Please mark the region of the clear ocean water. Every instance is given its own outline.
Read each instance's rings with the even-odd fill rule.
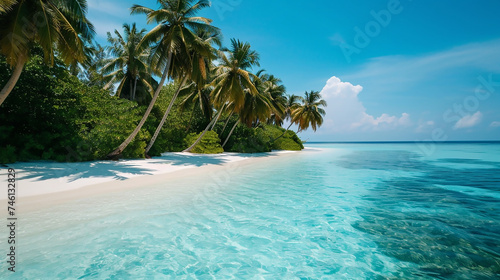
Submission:
[[[415,144],[388,144],[308,144],[306,151],[278,156],[270,156],[260,164],[236,163],[222,170],[198,179],[177,181],[83,200],[20,216],[18,232],[17,273],[6,273],[6,262],[1,263],[1,279],[500,279],[500,143],[444,143],[422,150]]]

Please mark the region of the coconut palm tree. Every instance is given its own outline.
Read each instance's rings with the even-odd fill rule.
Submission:
[[[275,103],[271,94],[271,90],[272,86],[268,79],[269,75],[262,75],[263,71],[259,71],[256,75],[252,77],[252,82],[259,92],[255,95],[251,94],[249,89],[245,89],[245,99],[244,106],[238,112],[238,121],[233,126],[225,140],[222,147],[227,143],[234,130],[240,122],[244,124],[248,127],[257,127],[260,120],[269,120],[273,114],[280,110],[275,107]]]
[[[172,98],[170,103],[165,113],[152,138],[145,149],[146,156],[153,145],[167,118],[178,95],[189,78],[196,84],[199,92],[203,86],[204,87],[208,80],[208,74],[210,71],[210,67],[212,63],[212,60],[216,58],[215,51],[211,45],[221,45],[221,35],[219,30],[209,30],[197,28],[194,31],[197,37],[189,46],[189,54],[191,59],[184,59],[178,64],[182,64],[181,70],[177,75],[181,81],[176,92]],[[183,57],[186,57],[182,54]]]
[[[0,14],[2,14],[10,10],[11,8],[18,0],[3,0],[1,1],[0,2]]]
[[[326,107],[327,105],[326,101],[322,99],[320,93],[317,91],[312,91],[310,92],[306,92],[304,98],[302,98],[302,104],[300,105],[291,112],[292,122],[298,124],[298,132],[308,129],[310,125],[314,131],[323,124],[323,117],[326,113],[322,107]]]
[[[248,89],[246,90],[245,101],[244,105],[238,113],[239,118],[233,126],[225,140],[222,147],[227,143],[233,132],[239,123],[243,123],[248,127],[257,127],[259,120],[267,120],[276,110],[273,105],[273,100],[270,94],[266,91],[259,92],[255,95],[250,94]]]
[[[259,56],[257,52],[252,50],[249,43],[245,43],[235,39],[231,39],[231,49],[224,48],[218,52],[219,59],[219,63],[214,69],[214,79],[211,84],[213,88],[211,96],[214,105],[218,110],[218,114],[190,147],[184,150],[184,152],[189,152],[196,146],[211,126],[213,127],[218,120],[220,116],[227,108],[231,108],[231,111],[238,112],[242,109],[245,103],[246,90],[250,95],[257,95],[258,91],[252,81],[252,77],[256,77],[247,70],[254,66],[260,66],[259,61]]]
[[[109,86],[104,75],[101,70],[109,61],[109,57],[108,53],[110,49],[97,43],[91,47],[93,49],[91,58],[85,63],[85,68],[80,76],[83,76],[84,83],[90,86],[96,86],[103,89],[106,87],[109,92],[114,92],[114,85]]]
[[[296,95],[291,95],[287,97],[285,97],[285,101],[284,110],[282,121],[287,121],[285,120],[291,121],[289,125],[283,133],[278,137],[271,141],[273,142],[282,137],[283,137],[293,124],[297,123],[293,121],[292,116],[292,112],[293,112],[298,108],[299,108],[302,98]]]
[[[281,79],[278,78],[271,74],[264,74],[265,70],[260,70],[255,74],[259,79],[255,80],[254,83],[259,91],[259,92],[268,94],[271,98],[271,100],[273,111],[271,115],[267,119],[267,124],[274,124],[280,126],[282,125],[285,111],[286,99],[285,92],[286,94],[286,88],[282,83]]]
[[[219,29],[210,25],[212,20],[203,17],[195,16],[200,10],[210,6],[209,0],[200,0],[196,2],[193,0],[159,0],[160,9],[156,10],[139,5],[135,5],[131,8],[132,14],[145,14],[147,18],[148,23],[155,23],[159,24],[146,34],[140,44],[148,46],[152,46],[151,55],[151,59],[153,67],[158,70],[162,69],[162,77],[150,103],[140,122],[134,130],[120,146],[108,155],[108,158],[115,158],[120,155],[123,151],[132,141],[139,132],[146,121],[151,111],[168,76],[172,74],[170,66],[174,53],[178,55],[184,54],[186,59],[190,59],[188,46],[196,39],[196,35],[192,32],[193,28],[197,28],[215,31]]]
[[[253,83],[251,78],[256,76],[247,70],[254,66],[260,66],[259,61],[259,56],[257,52],[252,50],[249,43],[245,43],[235,39],[231,39],[231,48],[219,51],[220,63],[215,69],[215,77],[212,83],[214,87],[212,93],[212,97],[216,106],[222,107],[228,101],[232,102],[236,113],[244,106],[245,98],[245,90],[248,89],[250,94],[254,95],[258,94],[258,90]]]
[[[108,31],[108,41],[111,45],[109,49],[114,58],[110,59],[107,64],[102,67],[101,72],[105,75],[104,78],[108,81],[105,87],[105,89],[115,84],[119,84],[116,93],[117,96],[134,101],[138,101],[139,104],[149,103],[153,89],[150,83],[153,74],[148,62],[149,52],[148,48],[140,43],[147,30],[145,29],[138,30],[135,23],[131,25],[127,24],[123,24],[123,37],[118,30],[114,31],[116,37],[114,37]],[[144,90],[137,91],[138,86]]]
[[[64,63],[69,64],[75,60],[82,62],[86,59],[83,50],[85,41],[91,40],[95,32],[93,26],[86,17],[87,9],[87,0],[62,0],[58,1],[48,0],[26,0],[8,1],[2,0],[0,23],[0,53],[6,57],[7,62],[13,69],[12,76],[0,92],[0,105],[5,101],[17,82],[27,61],[30,57],[30,49],[33,44],[39,44],[44,52],[45,62],[50,65],[54,65],[54,58],[57,53]]]

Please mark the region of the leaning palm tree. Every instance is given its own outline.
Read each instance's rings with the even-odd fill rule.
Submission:
[[[69,64],[75,60],[82,62],[85,58],[83,49],[85,41],[90,41],[95,32],[93,26],[86,17],[87,9],[87,0],[61,0],[57,1],[49,0],[26,0],[8,1],[2,0],[0,23],[0,53],[6,57],[7,62],[13,69],[13,74],[0,92],[0,105],[5,101],[17,82],[27,61],[30,57],[30,49],[33,44],[39,44],[44,52],[45,62],[50,65],[54,65],[54,58],[57,53],[64,63]]]
[[[280,126],[283,124],[283,120],[285,112],[286,99],[285,92],[286,94],[286,89],[281,80],[273,75],[269,74],[264,74],[265,70],[260,70],[255,74],[259,78],[254,83],[259,91],[259,92],[268,94],[271,98],[271,100],[273,111],[271,115],[267,119],[267,124],[274,124]]]
[[[110,32],[107,33],[108,41],[111,45],[109,49],[114,58],[110,59],[108,63],[102,67],[101,72],[105,75],[104,78],[108,81],[104,89],[106,89],[115,84],[119,84],[116,93],[117,96],[134,101],[138,101],[140,103],[149,102],[151,98],[150,96],[153,91],[152,85],[149,83],[152,79],[152,71],[147,60],[149,55],[149,50],[145,45],[141,45],[140,43],[147,29],[138,30],[135,23],[131,25],[127,24],[123,25],[124,36],[117,30],[114,31],[116,37],[113,37]],[[137,96],[137,90],[138,82],[142,88],[146,88],[146,90],[141,90]]]
[[[239,117],[233,126],[225,140],[222,146],[223,147],[225,146],[232,134],[234,130],[240,122],[245,124],[247,127],[258,126],[259,120],[265,120],[269,118],[277,109],[273,106],[273,100],[269,92],[265,91],[259,92],[255,95],[249,93],[249,90],[246,90],[245,100],[244,105],[238,113]],[[257,80],[259,78],[254,78]]]
[[[293,124],[297,123],[293,121],[292,112],[293,112],[300,107],[300,102],[302,98],[296,95],[291,95],[287,97],[285,97],[285,101],[283,117],[282,120],[285,121],[287,120],[290,121],[290,124],[280,136],[272,140],[272,142],[273,142],[282,137],[283,137]]]
[[[246,89],[250,95],[257,95],[258,91],[252,81],[251,77],[256,77],[247,70],[253,66],[260,66],[259,61],[259,56],[257,52],[252,50],[249,43],[244,43],[235,39],[231,39],[231,49],[224,48],[218,52],[219,60],[219,64],[215,67],[214,72],[215,77],[211,84],[213,88],[211,96],[214,105],[218,110],[218,114],[206,128],[192,145],[182,152],[190,152],[199,142],[211,126],[213,127],[218,120],[221,114],[228,108],[235,112],[239,112],[243,108],[245,101]]]
[[[189,59],[189,52],[188,45],[195,40],[196,36],[192,31],[193,27],[211,30],[219,30],[211,25],[211,20],[203,17],[195,16],[202,9],[210,6],[209,0],[200,0],[196,2],[193,0],[159,0],[160,9],[156,10],[139,5],[135,5],[131,8],[132,14],[145,14],[147,18],[148,23],[155,23],[159,24],[146,34],[140,44],[148,46],[152,46],[151,55],[151,59],[153,67],[163,72],[162,77],[150,103],[140,122],[134,130],[120,146],[108,155],[108,158],[117,158],[132,141],[139,132],[150,114],[162,88],[170,73],[171,67],[172,57],[175,53],[179,55],[183,54]]]
[[[249,43],[245,43],[235,39],[231,39],[231,48],[219,51],[220,63],[215,69],[215,77],[212,83],[214,87],[212,95],[215,105],[221,107],[229,101],[233,102],[234,109],[237,113],[244,105],[245,97],[245,90],[248,89],[250,94],[257,95],[258,91],[252,80],[253,74],[248,71],[252,66],[260,66],[259,61],[259,56],[257,52],[252,50]]]
[[[310,125],[314,131],[323,124],[323,117],[326,113],[322,107],[326,107],[327,105],[326,101],[322,99],[320,93],[316,91],[312,91],[310,92],[306,92],[304,98],[302,98],[302,104],[292,111],[292,122],[298,124],[298,132],[308,129]]]
[[[172,98],[170,103],[152,138],[146,147],[145,152],[146,156],[156,140],[171,110],[174,103],[182,88],[190,77],[197,86],[198,90],[205,86],[208,80],[208,75],[212,61],[216,56],[212,45],[221,45],[221,35],[219,30],[208,30],[200,28],[196,28],[194,31],[197,37],[191,43],[189,46],[189,59],[180,59],[179,67],[176,67],[177,77],[179,77],[180,82],[177,90]],[[182,57],[186,58],[185,54],[181,54]]]

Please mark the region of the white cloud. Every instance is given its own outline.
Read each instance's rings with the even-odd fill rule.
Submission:
[[[480,111],[478,111],[472,115],[468,114],[464,116],[459,120],[457,122],[454,126],[454,129],[469,128],[474,126],[480,123],[481,120],[483,115],[482,114]]]
[[[377,117],[371,115],[366,112],[367,110],[357,96],[364,88],[359,85],[353,85],[348,82],[343,82],[338,78],[334,76],[327,81],[327,82],[321,93],[321,94],[328,104],[327,110],[327,120],[325,120],[325,127],[330,130],[338,132],[344,132],[356,130],[360,130],[364,131],[371,130],[388,130],[411,125],[410,116],[408,113],[403,113],[400,117],[394,116],[384,113]]]
[[[425,132],[427,131],[435,125],[435,122],[433,121],[420,121],[419,124],[415,130],[418,133]]]
[[[500,121],[493,121],[490,125],[490,127],[500,127]]]
[[[365,87],[370,89],[370,94],[395,94],[400,95],[403,93],[409,94],[411,90],[423,92],[432,92],[436,91],[435,84],[443,84],[443,81],[449,79],[449,84],[446,83],[441,92],[453,92],[450,88],[453,83],[460,85],[462,83],[456,82],[457,72],[475,78],[477,74],[482,72],[489,73],[500,73],[500,56],[498,50],[500,39],[477,43],[472,43],[433,53],[429,53],[417,56],[408,56],[398,55],[378,57],[371,59],[368,63],[364,64],[360,70],[347,76],[343,76],[344,79],[358,83],[362,83]],[[423,95],[422,98],[427,100],[427,96]]]

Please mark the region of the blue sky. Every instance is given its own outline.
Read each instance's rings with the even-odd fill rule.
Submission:
[[[289,94],[303,95],[304,91],[315,90],[320,91],[329,104],[324,124],[315,134],[311,131],[301,132],[301,139],[312,141],[381,141],[400,140],[409,141],[436,140],[500,140],[500,23],[498,19],[500,0],[471,1],[391,0],[310,1],[214,0],[211,7],[201,14],[214,20],[212,24],[222,29],[226,44],[232,38],[248,41],[261,57],[261,67],[283,80]],[[157,7],[156,1],[89,0],[89,17],[96,27],[99,42],[105,43],[105,32],[120,29],[122,24],[135,22],[149,30],[153,27],[145,24],[145,16],[130,16],[128,8],[135,3],[153,8]]]

